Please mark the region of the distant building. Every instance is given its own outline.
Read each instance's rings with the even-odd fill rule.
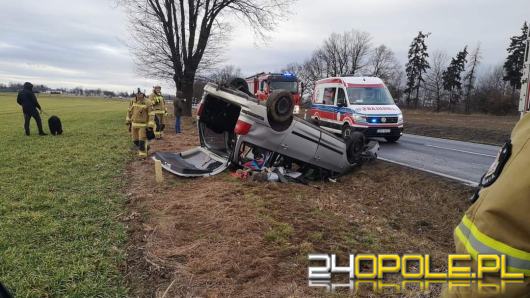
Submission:
[[[63,94],[63,92],[59,90],[49,90],[44,92],[47,94]]]

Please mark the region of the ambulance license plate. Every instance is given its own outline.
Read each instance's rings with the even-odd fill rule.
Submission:
[[[391,131],[391,129],[377,129],[377,133],[390,133]]]

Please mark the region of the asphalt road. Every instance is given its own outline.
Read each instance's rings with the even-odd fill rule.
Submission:
[[[397,143],[386,143],[383,139],[380,143],[381,147],[378,155],[379,159],[435,174],[460,181],[466,184],[474,186],[478,185],[478,181],[494,161],[500,148],[495,146],[457,141],[406,134],[404,134]]]

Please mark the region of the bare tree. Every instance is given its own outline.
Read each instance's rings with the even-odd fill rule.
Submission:
[[[504,66],[501,64],[487,70],[482,76],[478,78],[476,85],[476,89],[472,97],[474,105],[482,112],[492,113],[500,115],[515,112],[515,108],[511,99],[511,90],[509,82],[504,81],[505,73]]]
[[[479,83],[480,87],[486,89],[495,90],[499,91],[500,94],[507,95],[509,88],[509,83],[503,80],[504,72],[503,65],[496,65],[489,70],[481,79]]]
[[[384,45],[379,45],[381,46],[375,48],[372,52],[372,54],[369,60],[370,75],[378,77],[386,81],[390,79],[393,74],[400,69],[400,65],[395,57],[394,53],[391,49]]]
[[[238,68],[232,65],[226,65],[225,67],[219,68],[215,70],[208,76],[208,80],[220,84],[228,84],[232,79],[237,78],[242,76],[242,74],[240,68]]]
[[[296,72],[305,85],[305,92],[312,92],[316,81],[326,77],[346,75],[356,75],[368,65],[367,56],[369,55],[371,46],[371,38],[368,33],[355,30],[351,30],[341,34],[333,33],[326,39],[321,47],[314,51],[310,58],[305,61],[302,65],[298,65]]]
[[[367,64],[367,57],[369,53],[371,45],[371,38],[368,33],[355,30],[352,30],[341,34],[332,33],[324,42],[321,48],[314,53],[313,58],[320,59],[325,65],[325,72],[327,76],[338,76],[347,74],[352,75],[358,74]]]
[[[404,70],[401,66],[398,66],[391,74],[389,78],[387,78],[385,82],[392,96],[396,102],[396,103],[400,104],[402,99],[403,94],[405,89],[405,86],[404,86],[406,74]]]
[[[338,76],[346,72],[348,67],[348,42],[349,42],[347,34],[342,34],[332,33],[326,41],[325,39],[322,49],[323,57],[328,69],[328,72],[333,76]]]
[[[358,74],[366,65],[365,59],[369,53],[371,46],[371,36],[366,32],[362,32],[353,30],[347,33],[348,38],[351,42],[349,44],[348,51],[350,54],[350,65],[349,74],[354,75]]]
[[[135,43],[133,49],[139,68],[145,76],[170,80],[175,83],[177,90],[182,91],[186,99],[191,99],[193,92],[194,81],[199,70],[210,67],[219,61],[219,54],[230,28],[229,20],[234,19],[242,21],[250,25],[259,37],[272,30],[291,1],[283,0],[118,0],[128,11]],[[191,115],[191,100],[187,100],[184,111],[185,115]]]
[[[330,76],[326,63],[324,59],[324,53],[320,50],[316,50],[309,59],[302,64],[300,69],[297,73],[300,79],[305,84],[305,88],[306,93],[312,94],[315,86],[316,81],[326,77]]]
[[[446,53],[441,51],[437,51],[433,53],[430,63],[431,67],[425,76],[424,87],[429,94],[434,98],[436,108],[435,109],[436,112],[440,112],[442,100],[444,96],[443,74],[448,65],[449,59]]]
[[[283,73],[288,72],[296,74],[299,76],[300,76],[300,72],[302,71],[302,65],[301,65],[297,63],[290,63],[281,69],[280,72]]]
[[[474,51],[471,54],[467,68],[468,70],[464,77],[465,85],[464,83],[465,95],[465,113],[470,113],[470,104],[471,106],[470,100],[471,94],[475,87],[477,69],[480,63],[481,59],[480,44],[478,44]]]

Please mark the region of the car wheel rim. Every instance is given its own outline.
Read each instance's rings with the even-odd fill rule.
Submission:
[[[277,108],[278,114],[283,115],[288,113],[289,111],[289,105],[288,101],[289,99],[285,97],[283,97],[278,101]]]

